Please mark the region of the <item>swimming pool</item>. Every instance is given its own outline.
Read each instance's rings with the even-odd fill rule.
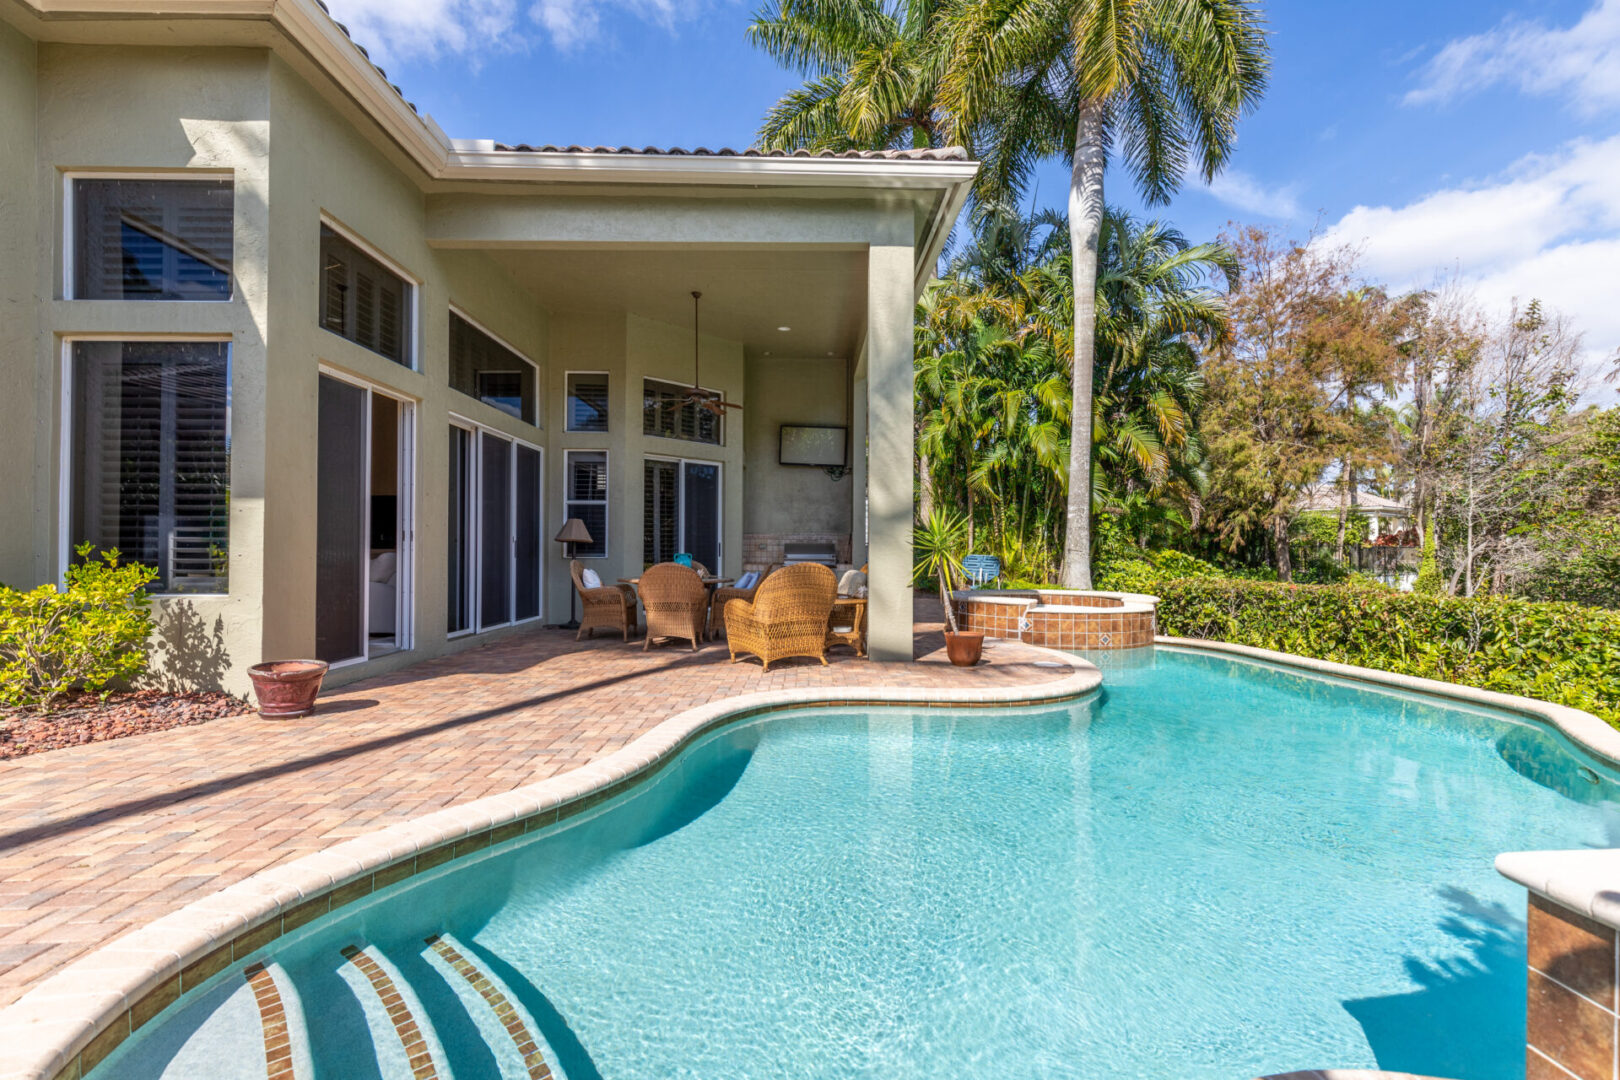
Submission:
[[[1227,658],[1160,648],[1102,656],[1104,692],[1079,703],[1038,710],[804,710],[744,721],[706,736],[646,785],[583,816],[382,892],[270,944],[262,971],[233,968],[129,1039],[92,1077],[265,1077],[266,1001],[279,1007],[289,1076],[350,1078],[567,1076],[571,1080],[1008,1077],[1234,1079],[1321,1065],[1375,1067],[1471,1080],[1523,1077],[1524,893],[1491,868],[1499,851],[1620,844],[1620,790],[1614,775],[1529,721]]]

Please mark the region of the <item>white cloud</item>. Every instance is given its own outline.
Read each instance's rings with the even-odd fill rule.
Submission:
[[[1620,107],[1620,0],[1599,0],[1574,26],[1559,29],[1510,16],[1492,31],[1450,41],[1424,66],[1419,85],[1404,97],[1407,105],[1444,104],[1501,83],[1535,95],[1564,94],[1581,113],[1592,114]]]
[[[326,0],[333,16],[349,28],[353,37],[382,64],[405,59],[432,58],[450,54],[476,60],[481,54],[527,48],[534,40],[547,40],[557,49],[571,50],[598,35],[604,12],[614,9],[630,12],[643,19],[671,28],[680,17],[696,13],[696,0],[536,0],[423,0]]]
[[[1268,187],[1256,178],[1240,170],[1227,169],[1206,184],[1194,171],[1189,173],[1188,181],[1206,192],[1220,202],[1243,212],[1275,219],[1290,220],[1298,217],[1300,212],[1295,187],[1291,185],[1273,188]]]
[[[1620,187],[1611,179],[1620,174],[1620,135],[1605,140],[1573,142],[1554,155],[1527,155],[1498,176],[1432,193],[1404,206],[1357,206],[1323,234],[1325,243],[1358,246],[1366,274],[1400,289],[1429,286],[1440,275],[1457,275],[1488,306],[1500,312],[1513,300],[1537,298],[1570,316],[1585,335],[1593,365],[1620,346],[1620,308],[1615,289],[1615,267],[1620,264]]]

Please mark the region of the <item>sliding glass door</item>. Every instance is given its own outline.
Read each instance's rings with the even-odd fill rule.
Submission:
[[[365,609],[368,458],[366,440],[369,398],[367,389],[323,375],[319,378],[317,499],[316,656],[331,663],[364,658],[366,642]]]
[[[450,558],[447,630],[450,634],[489,629],[539,617],[542,612],[542,568],[544,537],[542,514],[543,456],[539,449],[488,429],[455,423],[450,426],[450,473],[448,519]]]
[[[644,539],[643,560],[646,565],[671,561],[677,553],[688,553],[698,563],[717,574],[722,572],[723,554],[721,500],[721,466],[716,463],[678,459],[648,458],[644,460]]]
[[[487,628],[511,622],[512,550],[511,442],[485,431],[480,436],[480,541],[479,545],[480,563],[480,628]]]
[[[413,406],[359,382],[322,373],[318,385],[316,529],[317,548],[315,632],[317,657],[334,664],[362,660],[410,647],[412,506],[414,458]]]

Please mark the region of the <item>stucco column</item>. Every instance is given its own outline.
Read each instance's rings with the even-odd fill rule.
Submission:
[[[860,377],[853,381],[851,396],[850,454],[852,487],[851,542],[851,562],[858,567],[868,561],[867,527],[867,379]]]
[[[912,657],[912,532],[914,467],[913,462],[913,250],[910,223],[896,221],[891,235],[870,247],[868,276],[867,381],[869,556],[870,567],[869,650],[874,661],[909,661]]]

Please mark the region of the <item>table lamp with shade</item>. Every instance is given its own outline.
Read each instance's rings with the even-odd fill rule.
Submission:
[[[565,546],[565,558],[571,560],[575,557],[575,549],[578,544],[593,544],[593,538],[583,521],[578,518],[568,518],[554,539]],[[578,630],[579,623],[575,613],[576,594],[570,579],[569,593],[570,599],[570,618],[568,622],[560,625],[561,630]]]

